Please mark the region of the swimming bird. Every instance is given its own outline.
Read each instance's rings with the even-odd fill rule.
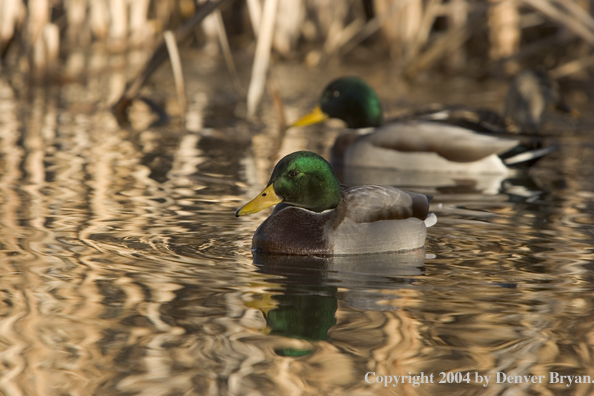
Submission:
[[[309,114],[295,122],[292,126],[304,126],[320,122],[328,118],[338,118],[345,121],[350,131],[339,136],[331,150],[332,163],[340,165],[447,173],[498,174],[510,174],[510,168],[531,165],[539,158],[553,151],[554,147],[535,147],[523,143],[519,137],[506,133],[492,125],[501,124],[500,119],[489,124],[480,120],[474,122],[468,117],[462,125],[456,125],[445,111],[421,114],[417,117],[408,116],[384,122],[380,100],[374,90],[359,77],[344,77],[333,81],[324,89],[318,106]]]
[[[390,252],[411,250],[423,247],[426,239],[426,228],[436,223],[436,216],[429,212],[430,196],[403,191],[393,187],[377,185],[367,185],[348,188],[341,186],[331,166],[323,157],[308,151],[298,151],[284,157],[276,164],[266,188],[259,195],[236,212],[236,216],[253,214],[276,204],[274,211],[257,229],[252,239],[252,250],[268,252],[303,255],[336,255]]]

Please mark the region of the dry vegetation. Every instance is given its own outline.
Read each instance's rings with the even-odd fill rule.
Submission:
[[[504,0],[484,1],[462,0],[230,0],[214,1],[172,0],[0,0],[0,52],[3,72],[26,74],[36,82],[51,80],[67,81],[85,73],[85,66],[73,67],[69,55],[76,51],[119,53],[141,48],[155,53],[139,77],[128,85],[127,99],[134,98],[137,90],[159,64],[170,56],[179,76],[175,45],[199,47],[214,54],[221,53],[232,74],[236,75],[232,51],[243,50],[254,54],[250,86],[246,95],[249,116],[255,113],[264,90],[271,54],[281,58],[298,59],[310,66],[323,65],[330,60],[349,61],[390,57],[403,73],[411,78],[421,71],[463,72],[481,76],[488,74],[512,74],[524,67],[538,66],[549,70],[554,77],[573,76],[582,80],[590,77],[590,67],[594,62],[594,20],[591,15],[592,2],[587,0]],[[178,78],[178,93],[183,94],[183,83]],[[176,31],[164,45],[168,30]]]

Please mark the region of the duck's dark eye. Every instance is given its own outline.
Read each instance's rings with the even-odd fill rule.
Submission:
[[[332,96],[337,97],[341,94],[340,93],[339,91],[333,91],[332,94]]]
[[[295,170],[293,170],[288,173],[289,177],[295,178],[293,177],[296,177],[299,173],[299,172]]]

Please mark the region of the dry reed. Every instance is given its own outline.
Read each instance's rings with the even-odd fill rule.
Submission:
[[[186,101],[182,68],[181,61],[177,44],[174,33],[167,31],[164,34],[164,40],[169,54],[170,60],[172,66],[175,85],[182,116],[185,115],[186,109]]]
[[[303,57],[309,65],[324,63],[330,58],[347,59],[356,48],[372,59],[388,55],[411,76],[421,71],[443,66],[452,69],[462,70],[473,64],[492,70],[513,61],[516,67],[503,72],[516,71],[519,61],[534,67],[551,53],[556,61],[545,66],[550,69],[568,65],[559,71],[560,75],[586,71],[593,65],[589,59],[582,59],[594,43],[594,20],[590,14],[591,2],[575,0],[359,0],[343,1],[339,0],[279,2],[275,0],[237,0],[222,15],[211,0],[197,4],[190,0],[142,0],[127,2],[112,0],[29,0],[0,0],[0,53],[3,67],[11,72],[26,72],[33,80],[41,81],[66,75],[65,60],[69,54],[82,48],[103,48],[111,52],[120,52],[135,48],[156,48],[155,54],[160,51],[164,32],[186,25],[194,13],[214,12],[205,39],[216,53],[221,50],[237,91],[243,95],[225,26],[233,27],[233,34],[251,38],[254,59],[247,97],[248,115],[253,117],[264,94],[271,52],[275,52],[286,58]],[[149,61],[140,80],[134,80],[140,85],[166,57],[161,53],[156,64],[154,57]],[[569,41],[586,49],[572,53],[567,51]],[[249,21],[251,26],[238,29],[232,24],[238,20]],[[235,40],[245,47],[250,40]],[[176,33],[176,41],[187,37]],[[231,14],[241,14],[232,19]]]

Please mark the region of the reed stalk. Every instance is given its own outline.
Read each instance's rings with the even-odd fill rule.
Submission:
[[[270,51],[273,37],[276,12],[278,5],[278,0],[266,0],[262,12],[260,29],[259,29],[255,56],[247,99],[247,110],[248,118],[254,117],[264,91],[270,56]]]
[[[215,16],[217,34],[226,65],[228,70],[234,87],[236,91],[242,96],[244,95],[244,89],[241,83],[233,57],[232,52],[227,35],[225,29],[224,22],[220,11],[216,9],[213,13],[214,18]]]
[[[450,3],[450,8],[447,16],[448,20],[448,26],[453,29],[459,29],[467,24],[469,16],[468,13],[469,5],[467,0],[452,0]],[[466,62],[466,53],[462,46],[450,54],[450,56],[446,61],[451,69],[462,69]],[[436,3],[430,1],[429,5],[433,5]],[[430,12],[429,7],[427,8],[426,14]]]
[[[489,55],[492,59],[497,60],[503,58],[510,57],[518,51],[521,36],[519,25],[520,18],[519,13],[518,6],[515,0],[491,0],[492,5],[489,10],[488,16],[490,47]]]
[[[13,38],[19,25],[22,25],[24,21],[24,15],[26,11],[25,5],[20,0],[0,0],[0,57],[3,57],[8,44]]]
[[[183,72],[178,48],[174,33],[168,30],[164,34],[164,39],[169,55],[173,73],[178,100],[181,109],[180,113],[183,119],[185,118],[186,110],[186,98],[185,94]]]
[[[554,64],[548,66],[564,76],[578,71],[591,73],[592,64],[587,52],[594,46],[594,21],[591,1],[575,0],[378,0],[364,2],[360,0],[235,0],[234,12],[252,23],[242,31],[232,30],[245,38],[237,41],[246,51],[255,51],[247,97],[248,116],[253,118],[264,95],[272,53],[280,54],[284,58],[304,58],[309,65],[322,64],[331,56],[346,62],[356,49],[368,45],[366,54],[389,55],[397,66],[411,76],[422,70],[444,66],[460,71],[470,64],[493,70],[509,67],[532,66],[544,57],[556,59]],[[207,1],[200,3],[188,0],[0,0],[0,58],[3,71],[26,73],[34,80],[43,81],[52,77],[61,77],[77,69],[81,74],[88,71],[70,65],[70,55],[96,47],[107,49],[110,53],[127,51],[137,47],[153,49],[153,54],[136,79],[130,81],[122,103],[133,99],[141,86],[163,60],[167,59],[167,49],[162,39],[166,30],[175,31],[175,43],[191,36],[200,44],[209,33],[207,40],[215,56],[221,51],[236,90],[244,97],[233,56],[232,37],[226,37],[230,14],[219,14],[219,3],[230,3],[234,0]],[[574,42],[580,42],[587,48],[578,53],[586,55],[570,55],[566,50]],[[202,34],[196,34],[196,27],[206,16],[210,16],[211,28],[203,27]],[[488,42],[481,46],[471,40],[479,35],[488,37]]]
[[[559,5],[566,3],[561,1],[523,0],[523,2],[538,11],[548,18],[566,28],[591,45],[594,45],[594,33],[592,17],[584,14],[577,18],[574,13],[575,7],[570,7],[572,11],[568,13],[568,7]]]
[[[146,81],[167,57],[167,50],[165,42],[161,42],[154,51],[152,55],[146,63],[144,67],[135,78],[128,82],[126,89],[120,98],[113,106],[113,110],[120,125],[129,125],[127,110],[131,103],[137,96],[140,89]],[[232,0],[220,0],[216,2],[209,1],[203,4],[196,12],[193,16],[176,30],[175,35],[176,42],[180,42],[188,38],[194,31],[197,25],[201,22],[216,9],[230,2]]]

